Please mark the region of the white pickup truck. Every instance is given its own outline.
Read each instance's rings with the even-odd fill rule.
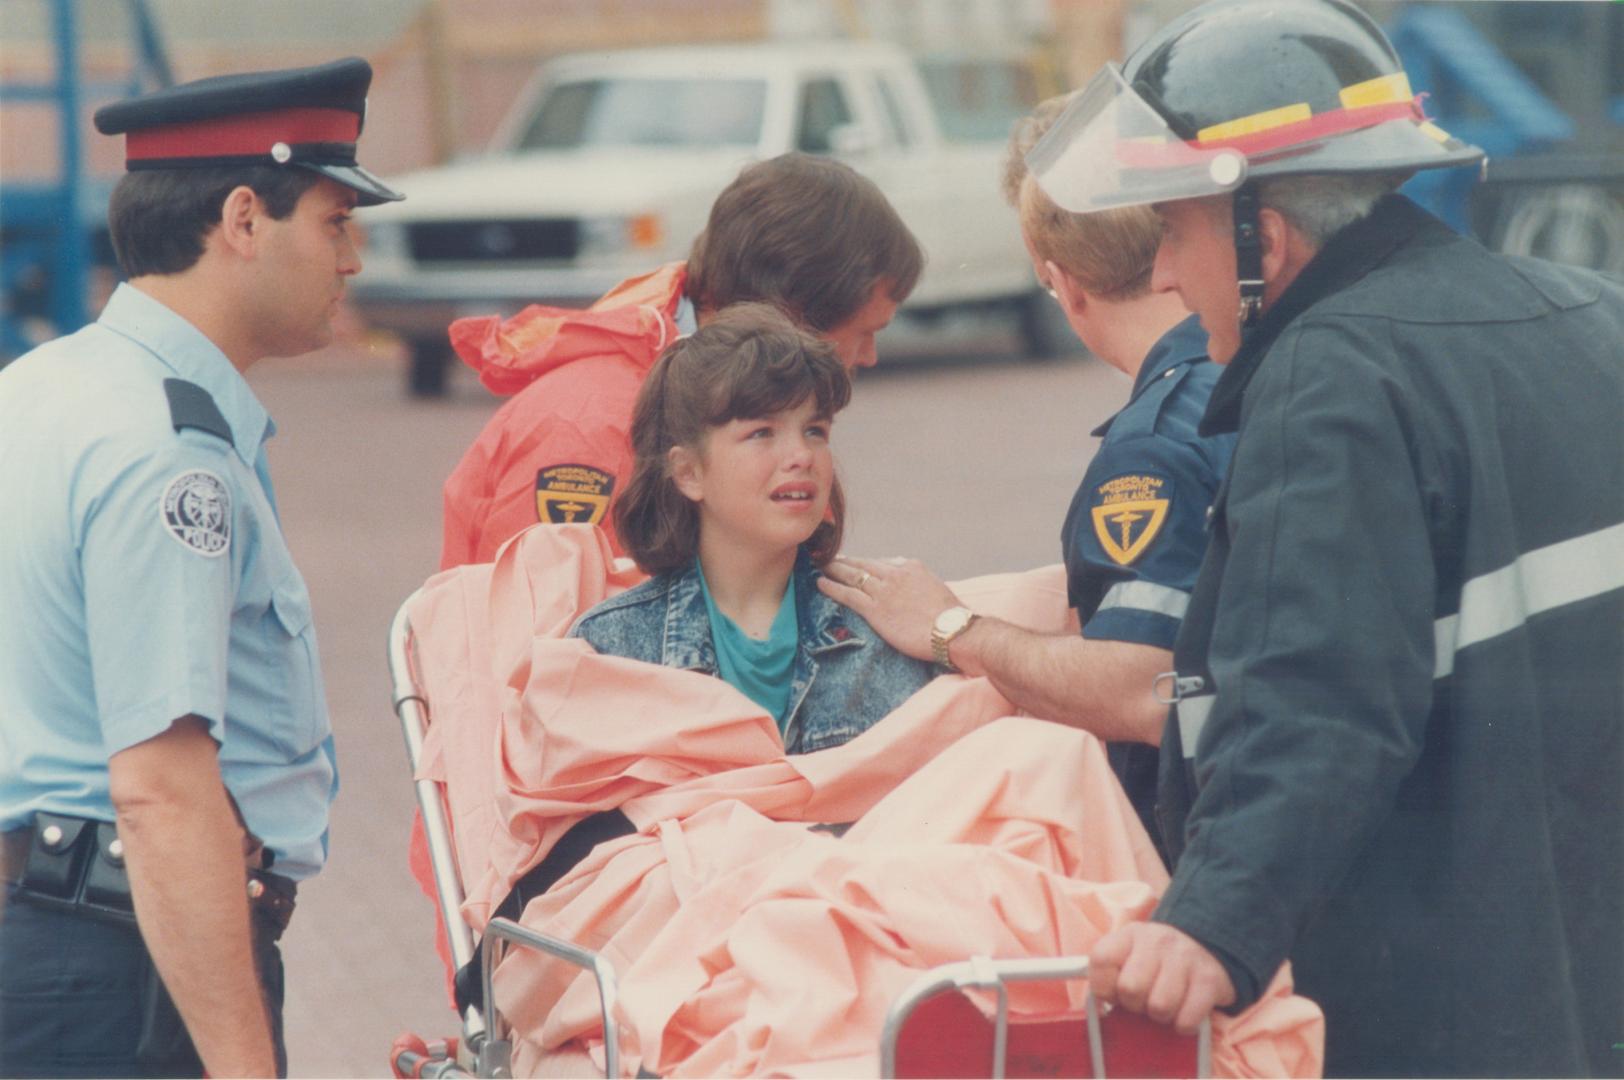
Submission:
[[[904,311],[922,315],[968,305],[1000,304],[1019,317],[1029,350],[1043,356],[1062,350],[1049,300],[1038,289],[1011,210],[1001,199],[1000,170],[1010,122],[1033,102],[1030,87],[1015,88],[1010,64],[944,65],[929,73],[952,92],[973,81],[1006,83],[991,94],[1007,112],[965,138],[949,138],[937,111],[919,65],[895,46],[844,41],[667,47],[565,56],[544,65],[501,124],[488,155],[392,179],[408,199],[368,211],[366,268],[353,284],[354,299],[369,322],[402,335],[414,347],[410,389],[423,395],[441,392],[445,378],[446,327],[456,316],[515,310],[526,303],[585,304],[630,274],[685,256],[715,197],[745,163],[793,150],[834,155],[876,180],[917,236],[927,256],[924,275]]]

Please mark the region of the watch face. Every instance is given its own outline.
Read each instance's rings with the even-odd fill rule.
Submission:
[[[937,617],[936,628],[939,634],[945,638],[957,634],[968,622],[971,616],[968,609],[961,607],[949,608]]]

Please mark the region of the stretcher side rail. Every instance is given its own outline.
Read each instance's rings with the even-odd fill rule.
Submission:
[[[388,652],[394,708],[401,725],[430,856],[437,901],[453,960],[459,969],[480,954],[485,1011],[471,1004],[462,1014],[462,1038],[429,1045],[413,1037],[398,1041],[391,1061],[398,1076],[450,1076],[507,1077],[511,1075],[511,1028],[494,1005],[492,976],[506,946],[531,948],[594,973],[602,1013],[606,1078],[620,1075],[620,1033],[615,1014],[619,983],[612,964],[600,954],[501,917],[491,919],[479,944],[461,914],[465,895],[458,872],[444,791],[436,781],[416,779],[432,710],[423,684],[409,612],[422,590],[403,601],[389,628]],[[1007,982],[1087,978],[1087,957],[1004,959],[974,958],[927,971],[892,1003],[880,1035],[880,1065],[884,1078],[911,1074],[905,1063],[899,1071],[899,1041],[906,1039],[910,1017],[927,1021],[934,1002],[957,1005],[954,1047],[964,1048],[963,1032],[975,1030],[976,1054],[992,1053],[991,1069],[960,1074],[1005,1077],[1013,1050],[1010,1032],[1051,1018],[1009,1017]],[[1079,1027],[1075,1012],[1049,1027],[1067,1039],[1076,1076],[1088,1067],[1096,1078],[1107,1075],[1106,1037],[1118,1048],[1125,1038],[1111,1029],[1114,1021],[1140,1020],[1129,1013],[1102,1011],[1090,994],[1086,999],[1086,1028]],[[1204,1022],[1188,1065],[1159,1075],[1210,1076],[1210,1024]],[[997,1001],[990,1040],[982,1037],[989,1024],[984,1010],[963,994],[968,988],[992,991]],[[1172,1038],[1171,1029],[1141,1030],[1136,1035],[1159,1041]],[[1081,1065],[1077,1051],[1086,1043],[1088,1066]],[[1036,1075],[1055,1075],[1047,1064]]]
[[[602,955],[560,939],[533,930],[504,917],[495,917],[488,922],[482,942],[482,975],[485,1002],[493,1004],[493,972],[500,959],[503,942],[534,949],[593,972],[599,993],[605,1053],[604,1076],[608,1078],[619,1076],[619,1030],[614,1014],[618,984],[612,964]],[[481,1053],[481,1066],[485,1064],[487,1053],[501,1070],[486,1072],[482,1067],[480,1075],[508,1076],[510,1046],[505,1018],[491,1005],[491,1032]]]
[[[996,1001],[993,1028],[991,1068],[986,1075],[1002,1080],[1008,1067],[1010,1026],[1007,983],[1025,981],[1079,980],[1088,977],[1087,957],[1028,958],[995,960],[977,955],[969,960],[941,965],[924,973],[894,1000],[883,1024],[880,1042],[880,1076],[889,1080],[899,1077],[899,1046],[911,1019],[925,1006],[945,994],[960,995],[967,989],[992,990]],[[1090,991],[1084,1000],[1090,1074],[1097,1079],[1107,1077],[1105,1046],[1101,1007]],[[1211,1020],[1204,1020],[1196,1037],[1194,1076],[1206,1077],[1211,1075]]]
[[[414,634],[409,612],[422,590],[415,591],[400,605],[390,625],[388,655],[394,710],[401,725],[418,805],[424,824],[439,910],[455,966],[460,970],[475,957],[474,935],[460,913],[465,895],[458,873],[443,793],[434,780],[417,779],[424,736],[431,719],[430,706],[420,681]],[[509,1077],[511,1046],[504,1021],[494,1004],[491,981],[502,943],[533,948],[591,971],[596,981],[603,1012],[606,1078],[619,1075],[618,1027],[613,1015],[618,985],[611,962],[598,954],[499,917],[491,921],[479,946],[487,1017],[473,1004],[462,1013],[462,1048],[473,1057],[474,1076]],[[454,1062],[403,1059],[423,1057],[409,1049],[397,1055],[397,1061],[418,1069],[417,1075],[468,1075],[466,1068]]]

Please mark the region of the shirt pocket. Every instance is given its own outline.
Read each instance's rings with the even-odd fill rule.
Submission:
[[[260,692],[263,696],[254,709],[263,720],[254,717],[244,718],[248,724],[265,723],[265,729],[256,733],[288,760],[298,759],[318,747],[328,734],[309,593],[297,570],[292,570],[272,590],[265,624],[265,652]]]

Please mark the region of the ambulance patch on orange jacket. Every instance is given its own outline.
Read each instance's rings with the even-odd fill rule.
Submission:
[[[560,464],[538,470],[536,481],[536,500],[538,521],[546,523],[599,523],[605,516],[616,480],[611,474],[591,466],[576,464]]]
[[[1171,503],[1169,482],[1162,477],[1146,474],[1126,474],[1112,479],[1096,488],[1091,507],[1092,518],[1096,535],[1108,556],[1119,565],[1130,565],[1145,552],[1162,528],[1167,518]]]

